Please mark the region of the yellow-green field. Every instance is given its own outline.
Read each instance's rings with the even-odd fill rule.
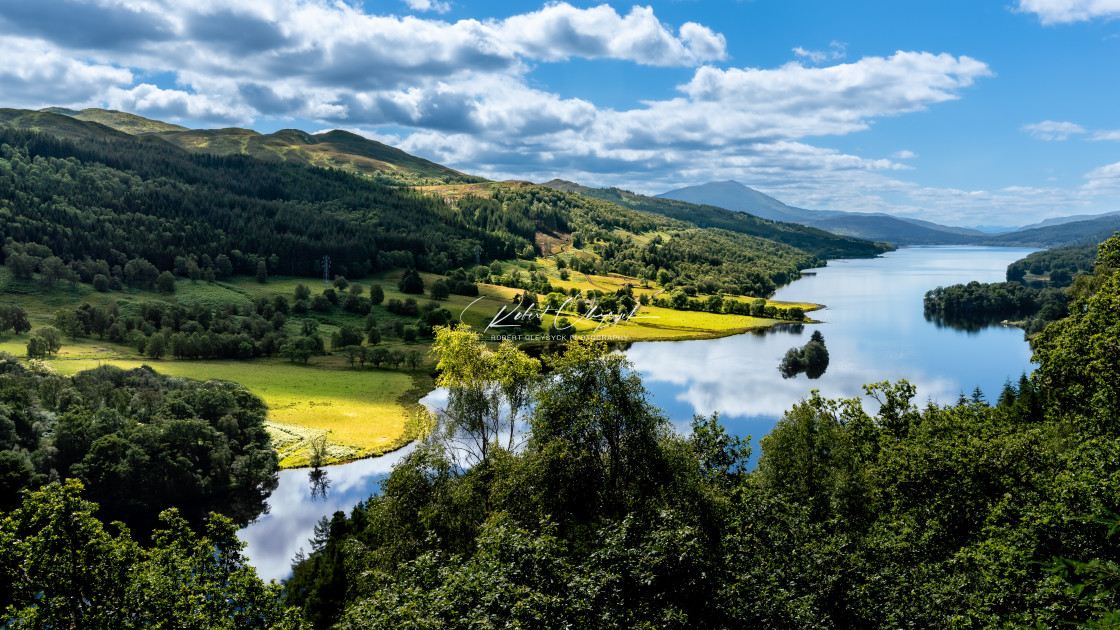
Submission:
[[[269,431],[280,454],[282,467],[307,466],[310,439],[327,433],[329,461],[337,462],[379,455],[407,444],[405,427],[417,400],[423,395],[428,379],[400,372],[377,370],[331,369],[312,364],[300,365],[277,359],[260,359],[249,362],[237,361],[203,361],[149,360],[88,357],[89,350],[77,353],[82,359],[66,353],[48,363],[58,372],[67,375],[106,364],[128,369],[147,364],[162,374],[202,380],[213,379],[237,382],[262,398],[269,406]]]
[[[410,372],[351,368],[340,354],[315,357],[305,366],[274,358],[239,361],[152,360],[139,356],[134,348],[96,340],[66,338],[59,354],[48,362],[59,373],[72,374],[104,364],[128,368],[148,364],[161,373],[184,378],[229,380],[241,384],[262,398],[270,407],[268,427],[285,468],[308,465],[311,440],[326,434],[329,462],[338,462],[381,454],[404,445],[410,439],[406,424],[414,415],[418,400],[433,388],[426,344],[386,340],[385,347],[424,354],[422,369]],[[0,265],[0,293],[25,309],[34,328],[51,324],[56,309],[71,309],[84,302],[102,306],[115,304],[125,315],[147,300],[161,300],[189,305],[198,301],[215,310],[229,303],[246,303],[258,297],[282,294],[290,299],[297,285],[303,283],[315,294],[324,288],[321,281],[307,278],[271,277],[262,284],[247,276],[210,284],[178,279],[174,295],[132,290],[98,293],[89,286],[63,283],[53,289],[40,289],[35,283],[13,283],[7,269]],[[564,312],[578,334],[623,341],[681,340],[726,336],[779,324],[779,320],[643,306],[632,320],[605,325]],[[636,296],[657,295],[660,286],[643,286],[638,279],[614,274],[603,276],[571,272],[569,279],[562,281],[554,259],[503,262],[504,272],[515,266],[527,274],[531,265],[557,287],[585,291],[597,289],[610,294],[630,283]],[[480,283],[480,297],[452,296],[440,303],[452,313],[454,322],[463,321],[482,331],[501,308],[511,309],[520,290]],[[396,284],[404,270],[392,270],[357,281],[368,295],[369,284],[378,283],[383,287],[386,299],[427,298],[399,293]],[[328,313],[307,313],[320,322],[319,332],[326,337],[343,324],[361,325],[365,317],[335,309]],[[0,339],[0,350],[23,357],[28,335],[8,335]],[[298,334],[301,317],[292,316],[284,328],[291,334]],[[386,312],[383,306],[376,310],[378,319],[412,321]],[[785,307],[799,306],[808,313],[820,305],[767,302]],[[440,277],[422,273],[426,286]],[[544,325],[554,323],[555,315],[546,315]],[[592,255],[572,250],[567,255]],[[490,329],[489,334],[501,334],[501,329]]]

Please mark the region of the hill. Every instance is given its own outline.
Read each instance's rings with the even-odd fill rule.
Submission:
[[[898,218],[885,214],[850,213],[825,210],[809,210],[791,206],[735,181],[723,181],[682,188],[664,193],[656,197],[708,205],[749,214],[776,221],[792,222],[814,227],[836,234],[874,241],[883,241],[898,245],[958,244],[971,242],[985,235],[979,231],[945,226],[923,220]]]
[[[339,168],[368,175],[391,177],[410,184],[431,183],[427,180],[443,183],[485,181],[481,178],[472,177],[422,158],[414,156],[394,147],[341,130],[312,134],[292,129],[281,130],[271,134],[262,134],[248,129],[231,128],[212,130],[186,130],[160,133],[159,137],[188,151],[220,155],[244,154],[266,161],[283,161],[314,166]]]
[[[0,124],[0,142],[8,145],[2,159],[0,231],[15,242],[5,253],[37,271],[48,266],[62,278],[72,271],[88,283],[97,272],[126,284],[151,285],[160,271],[180,272],[189,261],[218,274],[253,273],[262,264],[268,273],[313,276],[323,273],[318,261],[329,255],[332,272],[358,278],[373,271],[412,266],[438,274],[488,261],[555,253],[546,241],[567,243],[583,264],[604,275],[611,272],[652,280],[662,272],[708,290],[764,296],[797,277],[801,269],[821,265],[820,257],[790,245],[744,233],[697,227],[692,223],[624,207],[601,200],[520,183],[472,185],[462,198],[423,194],[342,171],[310,167],[293,160],[265,160],[227,151],[187,151],[165,140],[166,134],[128,135],[101,124],[54,112],[15,112],[7,118],[50,134]],[[317,137],[293,131],[269,135],[283,142],[311,142]],[[321,138],[338,145],[356,138],[335,133]],[[270,137],[242,129],[236,134],[251,141]],[[210,135],[224,143],[235,134],[215,132]],[[853,240],[855,247],[872,247]]]
[[[52,136],[65,139],[124,139],[130,136],[126,133],[100,123],[83,121],[72,116],[53,112],[0,108],[0,125],[6,125],[11,128],[47,133]]]
[[[977,237],[927,227],[888,215],[841,214],[812,221],[808,224],[835,234],[841,234],[857,238],[872,239],[889,242],[898,245],[917,245],[962,244],[974,242]]]
[[[83,121],[99,123],[125,133],[135,135],[149,133],[184,131],[189,129],[182,126],[146,118],[134,114],[112,110],[93,108],[84,109],[79,111],[56,107],[39,110],[43,112],[63,114]]]
[[[745,212],[736,212],[709,205],[701,205],[671,199],[645,196],[615,188],[591,188],[562,180],[553,180],[542,185],[557,189],[602,199],[622,206],[690,222],[698,227],[717,228],[767,239],[799,248],[822,258],[859,257],[873,256],[887,250],[887,246],[877,245],[868,241],[833,234],[823,230],[794,223],[768,220]]]
[[[362,275],[370,270],[412,266],[440,272],[475,260],[476,251],[488,259],[513,257],[531,246],[538,226],[531,218],[502,211],[488,216],[484,228],[462,216],[440,199],[340,171],[308,167],[287,161],[265,161],[242,155],[219,156],[187,152],[153,135],[134,136],[91,122],[56,113],[0,111],[0,136],[6,147],[0,179],[0,233],[17,242],[41,245],[63,261],[102,260],[122,268],[133,259],[145,260],[161,270],[172,270],[177,257],[228,258],[233,272],[252,273],[259,260],[269,261],[270,271],[299,275],[317,275],[319,259],[329,254],[337,270]]]
[[[1107,239],[1120,228],[1120,214],[1109,214],[1092,219],[1021,230],[1005,234],[991,236],[982,240],[977,244],[994,245],[1042,247],[1042,248],[1081,244],[1098,243]]]
[[[811,221],[835,213],[827,211],[814,211],[790,206],[772,197],[737,182],[729,180],[681,188],[656,195],[656,197],[688,202],[696,204],[713,206],[739,212],[745,212],[759,217],[776,221],[795,222]]]
[[[1077,222],[1102,218],[1111,216],[1120,215],[1120,212],[1110,212],[1105,214],[1095,215],[1074,215],[1062,217],[1051,218],[1037,223],[1024,226],[1018,228],[1013,231],[1022,231],[1039,228],[1055,226],[1073,222]]]
[[[36,113],[56,114],[87,122],[93,122],[130,135],[153,135],[188,151],[222,156],[240,154],[268,161],[285,161],[300,164],[337,168],[410,185],[484,181],[376,141],[349,132],[338,130],[317,134],[290,129],[264,134],[243,128],[209,129],[192,129],[119,111],[90,108],[79,111],[62,108],[47,108]],[[64,128],[63,121],[38,117],[39,126],[20,125],[45,130]]]

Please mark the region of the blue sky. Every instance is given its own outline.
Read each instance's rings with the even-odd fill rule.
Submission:
[[[244,126],[267,132],[291,127],[312,131],[346,128],[458,169],[498,179],[565,179],[650,193],[716,180],[734,179],[803,208],[886,212],[960,225],[1022,225],[1055,216],[1120,211],[1120,0],[907,1],[709,0],[632,3],[556,2],[542,4],[431,0],[350,3],[309,0],[41,0],[0,4],[0,107],[107,107],[196,127]]]

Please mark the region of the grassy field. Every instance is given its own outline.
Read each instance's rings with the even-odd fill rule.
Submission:
[[[285,468],[308,465],[310,439],[326,433],[328,445],[328,460],[333,463],[383,454],[407,444],[406,424],[418,399],[427,391],[430,379],[423,375],[384,370],[333,369],[328,365],[316,364],[300,365],[277,359],[259,359],[251,361],[193,361],[130,359],[108,356],[114,352],[110,349],[105,356],[93,356],[96,346],[85,345],[78,347],[64,347],[60,357],[49,361],[57,372],[68,375],[106,364],[128,369],[147,364],[162,374],[201,380],[216,379],[237,382],[262,398],[269,406],[269,430]],[[0,345],[0,349],[11,351],[9,341]]]
[[[139,355],[134,348],[97,339],[66,339],[60,353],[49,362],[61,374],[72,374],[104,364],[128,368],[148,364],[161,373],[184,378],[229,380],[242,384],[263,399],[270,407],[269,428],[284,467],[307,466],[311,439],[327,435],[328,461],[337,462],[382,454],[408,442],[406,423],[414,414],[418,400],[434,387],[430,373],[433,364],[426,344],[387,339],[382,344],[385,348],[421,352],[425,361],[415,372],[351,368],[341,354],[314,357],[304,366],[283,359],[260,358],[249,361],[152,360]],[[14,281],[8,269],[0,265],[0,291],[5,301],[24,307],[34,328],[52,324],[56,310],[88,303],[99,306],[115,304],[123,316],[136,314],[141,303],[155,299],[189,306],[198,302],[214,310],[233,303],[240,307],[257,298],[282,294],[291,300],[297,284],[304,284],[315,294],[326,288],[319,279],[271,276],[265,284],[246,276],[210,284],[179,279],[173,295],[134,290],[99,293],[88,285],[63,283],[46,290],[33,281]],[[683,340],[725,336],[779,324],[776,320],[645,306],[632,319],[607,326],[566,313],[577,334],[619,341]],[[637,279],[613,274],[603,276],[574,273],[562,281],[554,258],[503,262],[504,272],[516,265],[526,275],[531,267],[547,275],[554,286],[585,291],[595,289],[610,293],[632,283],[635,295],[654,295],[661,288],[642,285]],[[478,297],[452,296],[439,304],[451,312],[454,322],[462,321],[482,331],[501,308],[511,309],[520,290],[480,283]],[[365,317],[336,308],[329,312],[290,316],[284,330],[296,336],[304,317],[319,321],[319,332],[326,338],[345,323],[363,327]],[[427,298],[400,293],[396,285],[404,270],[391,270],[357,281],[366,296],[371,283],[381,284],[386,299]],[[0,337],[0,350],[23,357],[28,335]],[[414,319],[387,313],[384,304],[373,309],[379,322],[414,323]],[[819,305],[770,302],[782,306],[801,306],[807,313]],[[426,286],[440,277],[423,273]],[[553,323],[555,315],[545,315],[544,326]],[[501,329],[490,329],[489,334],[501,334]]]

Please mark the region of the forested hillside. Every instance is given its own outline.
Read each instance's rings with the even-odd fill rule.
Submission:
[[[387,268],[412,267],[441,274],[480,262],[553,253],[540,251],[535,239],[542,233],[569,243],[601,273],[616,272],[653,281],[663,272],[680,282],[740,294],[767,295],[825,257],[875,254],[884,248],[869,243],[743,216],[719,230],[582,196],[529,185],[493,184],[476,194],[450,200],[340,171],[236,155],[220,156],[185,152],[152,135],[133,136],[64,115],[34,112],[32,118],[50,133],[0,126],[0,232],[5,238],[5,262],[19,279],[45,273],[49,283],[64,280],[91,282],[96,274],[121,285],[151,288],[162,271],[186,277],[194,267],[205,277],[221,279],[233,274],[321,275],[322,256],[330,256],[332,274],[356,277]]]
[[[271,272],[316,276],[322,255],[330,255],[336,270],[360,276],[372,269],[413,266],[441,272],[473,261],[477,250],[487,258],[511,258],[531,245],[536,227],[523,216],[500,212],[480,228],[441,200],[339,171],[263,161],[243,156],[220,157],[190,154],[152,138],[61,139],[50,135],[0,127],[0,233],[18,243],[36,243],[67,264],[87,258],[122,267],[135,258],[147,261],[160,270],[172,270],[176,257],[192,256],[213,266],[220,255],[229,259],[234,273],[253,273],[259,261],[266,261]]]
[[[737,212],[708,205],[703,205],[663,198],[645,196],[615,188],[590,188],[559,180],[554,180],[543,184],[550,187],[602,199],[622,206],[686,221],[701,227],[717,228],[762,238],[799,248],[821,258],[860,257],[873,256],[887,250],[885,246],[868,241],[834,234],[815,228],[792,223],[764,219],[744,212]]]

